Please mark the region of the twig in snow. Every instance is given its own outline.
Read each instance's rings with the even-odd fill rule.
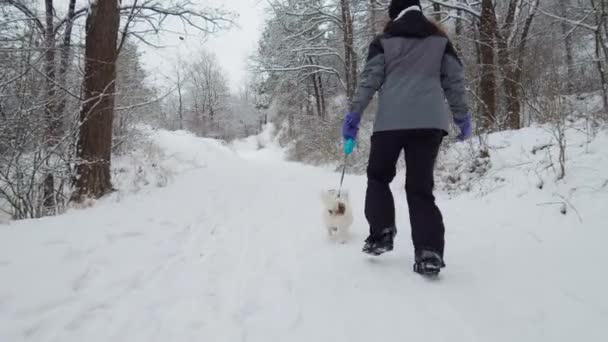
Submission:
[[[542,150],[548,149],[549,148],[553,146],[553,144],[546,144],[538,146],[537,146],[532,149],[532,154],[535,155],[536,155],[536,153]]]
[[[583,220],[582,217],[579,212],[576,208],[568,199],[563,196],[559,194],[555,194],[559,197],[571,208],[572,208],[577,215],[579,219],[579,220],[582,224]]]

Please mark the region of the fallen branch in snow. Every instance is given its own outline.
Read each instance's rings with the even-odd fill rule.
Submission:
[[[577,215],[581,224],[583,221],[583,219],[579,212],[573,204],[566,198],[563,195],[559,194],[555,194],[563,200],[565,204],[566,204],[571,208],[572,208]]]
[[[567,213],[567,207],[566,203],[562,202],[547,202],[545,203],[541,203],[537,204],[537,206],[556,205],[560,205],[560,213],[564,215],[568,214]],[[580,216],[579,217],[580,219]]]
[[[536,153],[542,150],[548,149],[549,148],[553,146],[553,144],[543,144],[545,145],[538,146],[533,148],[532,150],[532,154],[535,155],[536,155]]]

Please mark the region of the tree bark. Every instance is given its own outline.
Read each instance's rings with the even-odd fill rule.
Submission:
[[[325,89],[324,85],[323,84],[323,80],[322,75],[318,75],[318,80],[320,96],[320,100],[322,113],[322,118],[325,119],[327,114],[326,104]]]
[[[59,119],[56,110],[57,99],[56,98],[56,76],[55,53],[54,16],[54,8],[52,0],[45,0],[45,29],[44,33],[45,51],[45,82],[46,92],[45,109],[46,131],[46,155],[45,156],[47,168],[50,166],[50,152],[58,141]],[[45,215],[52,215],[56,206],[55,195],[55,184],[53,172],[49,171],[45,176],[43,200]]]
[[[602,1],[598,4],[593,0],[592,4],[595,10],[597,29],[595,33],[596,55],[598,70],[600,74],[604,112],[605,119],[608,119],[608,41],[608,32],[606,26],[608,19],[608,8],[606,1]]]
[[[179,103],[178,115],[179,117],[179,129],[182,130],[184,129],[183,122],[184,121],[183,116],[183,102],[182,91],[181,87],[182,87],[181,81],[181,77],[179,75],[178,78],[178,82],[177,86]]]
[[[455,42],[455,46],[457,50],[460,50],[460,42],[462,38],[463,30],[463,24],[461,19],[460,19],[462,15],[462,11],[460,9],[458,10],[457,11],[457,17],[458,17],[455,21],[455,35],[456,37]],[[461,0],[457,1],[460,2]]]
[[[562,20],[561,23],[561,28],[564,39],[565,54],[567,66],[567,90],[570,95],[574,92],[574,85],[573,81],[575,76],[574,73],[574,56],[572,44],[572,36],[569,32],[569,26],[566,21]],[[567,11],[570,4],[570,0],[562,0],[558,2],[560,11],[560,15],[565,18],[569,17]]]
[[[603,44],[600,30],[598,29],[595,35],[595,55],[597,68],[600,76],[603,104],[605,113],[608,113],[608,82],[607,71],[604,63],[602,59],[602,49],[601,45]]]
[[[378,29],[378,20],[377,11],[378,13],[377,6],[377,0],[370,0],[369,3],[369,24],[370,34],[373,38],[374,37],[381,32]]]
[[[351,0],[340,0],[341,8],[343,31],[343,38],[345,58],[345,66],[347,93],[347,98],[349,102],[352,100],[355,90],[357,82],[357,59],[354,47],[354,28],[351,7]]]
[[[503,28],[503,32],[498,32],[499,58],[501,69],[504,74],[504,86],[506,97],[507,123],[507,128],[512,129],[517,129],[521,128],[521,84],[523,72],[527,42],[533,22],[536,16],[539,0],[530,4],[528,13],[521,31],[517,45],[509,46],[508,36],[513,40],[515,39],[513,32],[516,9],[518,5],[518,0],[513,0],[510,4],[508,15]]]
[[[46,10],[45,19],[46,17],[45,38],[45,64],[46,86],[46,93],[45,114],[48,126],[48,138],[52,145],[57,138],[57,123],[58,119],[56,116],[56,100],[55,96],[56,92],[56,77],[55,54],[54,16],[54,11],[53,0],[45,0]]]
[[[536,0],[530,10],[528,16],[525,21],[524,27],[520,36],[520,40],[516,50],[516,60],[515,67],[513,70],[513,83],[515,87],[511,94],[516,103],[513,109],[514,116],[512,115],[510,123],[511,128],[518,129],[522,127],[521,116],[521,103],[522,101],[521,86],[525,64],[525,55],[527,47],[528,39],[530,35],[532,25],[536,16],[538,7],[540,0]]]
[[[441,22],[442,19],[440,11],[441,11],[441,5],[439,4],[433,4],[433,11],[435,12],[434,17],[437,22]]]
[[[313,73],[310,77],[312,81],[313,87],[314,96],[316,105],[317,115],[322,118],[322,112],[320,99],[320,95],[319,88],[317,82],[317,75]],[[309,58],[312,65],[313,61],[312,58]]]
[[[110,168],[111,162],[112,138],[112,128],[114,109],[114,97],[116,73],[117,47],[117,41],[120,17],[118,0],[99,0],[91,6],[86,25],[85,72],[83,87],[84,99],[80,115],[80,121],[81,125],[78,146],[79,161],[77,167],[77,175],[75,181],[76,188],[73,200],[82,201],[87,198],[98,198],[112,191]]]
[[[517,71],[520,67],[516,62],[517,58],[516,56],[518,52],[509,45],[509,40],[512,32],[519,0],[510,0],[505,20],[501,28],[496,27],[496,32],[495,36],[498,49],[498,61],[503,78],[503,87],[506,97],[506,127],[499,127],[499,129],[520,129],[520,103],[518,87]]]
[[[70,0],[66,25],[64,36],[63,45],[61,48],[61,55],[59,75],[59,84],[65,87],[67,75],[69,68],[71,56],[71,42],[73,27],[75,16],[75,6],[76,0]],[[60,119],[64,117],[67,99],[66,94],[62,94],[59,100],[56,110],[57,115]]]
[[[325,107],[323,91],[322,79],[320,73],[312,73],[311,78],[313,84],[313,88],[316,105],[317,114],[320,118],[325,119]],[[309,56],[309,61],[312,66],[317,62],[313,58]]]
[[[486,131],[490,129],[495,123],[495,118],[497,106],[496,79],[495,56],[495,37],[497,26],[494,8],[493,0],[482,0],[482,8],[480,24],[480,54],[482,66],[481,67],[480,96],[483,103],[481,126]]]

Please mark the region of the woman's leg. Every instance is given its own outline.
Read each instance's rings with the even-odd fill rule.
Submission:
[[[371,139],[371,149],[367,171],[368,183],[365,205],[365,214],[370,226],[370,238],[378,237],[387,229],[395,230],[395,213],[394,200],[389,186],[396,174],[396,163],[403,148],[402,131],[375,132]]]
[[[443,131],[437,130],[411,130],[405,140],[405,155],[407,172],[406,183],[406,189],[414,247],[417,255],[424,250],[436,252],[443,258],[444,248],[444,237],[445,231],[442,214],[436,205],[433,193],[434,183],[434,168],[439,149],[444,135]]]

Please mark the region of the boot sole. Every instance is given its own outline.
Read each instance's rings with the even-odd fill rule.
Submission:
[[[432,265],[428,265],[424,267],[422,267],[418,264],[414,264],[413,267],[413,271],[423,276],[430,277],[438,276],[439,275],[441,271],[441,267],[436,266]]]
[[[392,250],[395,248],[391,247],[387,247],[385,248],[370,250],[365,250],[364,248],[363,252],[369,255],[375,256],[379,256],[388,252],[394,251]]]

